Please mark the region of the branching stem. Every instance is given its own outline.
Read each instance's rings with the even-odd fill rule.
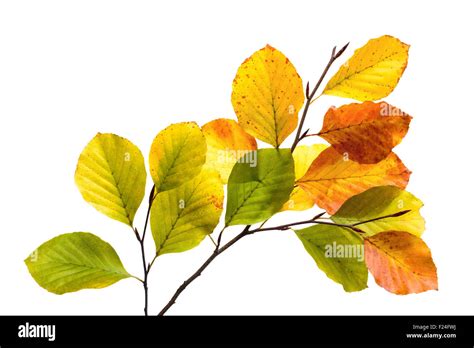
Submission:
[[[411,210],[405,210],[403,211],[351,224],[340,224],[333,222],[321,220],[325,212],[320,213],[311,219],[293,223],[271,227],[265,227],[261,226],[253,230],[250,229],[251,225],[247,225],[242,232],[222,247],[216,247],[212,255],[185,281],[184,281],[158,315],[162,316],[173,306],[180,295],[193,281],[199,277],[202,273],[212,262],[218,256],[241,239],[246,236],[259,232],[275,230],[287,230],[295,226],[307,224],[316,224],[331,225],[341,227],[348,228],[357,233],[364,234],[365,232],[355,226],[382,219],[401,216],[409,212]],[[223,230],[221,232],[222,235]]]
[[[298,144],[307,134],[301,134],[305,121],[309,108],[311,104],[316,93],[325,77],[330,68],[336,59],[340,57],[346,49],[349,44],[348,42],[346,45],[342,47],[339,51],[336,52],[336,47],[334,47],[332,51],[331,56],[324,70],[315,86],[312,91],[308,95],[309,89],[309,83],[307,86],[306,101],[302,115],[293,144],[291,148],[291,152],[293,152]]]
[[[263,226],[266,222],[265,220],[260,226],[260,227],[254,230],[250,230],[251,225],[247,225],[242,232],[226,244],[221,247],[221,241],[225,226],[219,234],[215,249],[212,255],[203,263],[201,267],[186,280],[176,291],[172,297],[162,310],[160,311],[159,316],[164,315],[174,304],[180,295],[195,279],[199,277],[204,270],[209,266],[214,259],[245,236],[261,231],[269,230],[274,228],[263,228]],[[309,83],[307,84],[306,93],[306,101],[304,109],[293,144],[290,151],[293,152],[297,145],[306,135],[309,131],[309,129],[302,134],[301,134],[306,117],[311,103],[317,91],[334,61],[342,55],[348,45],[347,43],[346,45],[336,52],[336,47],[333,48],[330,59],[328,63],[313,90],[309,94]],[[280,226],[280,229],[287,229],[291,226],[307,223],[316,223],[316,219],[322,216],[324,212],[312,219],[307,221],[296,223],[292,225]],[[357,228],[353,226],[350,228],[355,231],[361,231]],[[327,222],[318,222],[322,224]]]
[[[145,250],[145,237],[153,201],[156,195],[155,192],[155,186],[153,186],[149,197],[149,202],[145,221],[143,231],[141,235],[138,232],[136,228],[134,228],[135,234],[140,245],[141,254],[144,277],[143,282],[142,280],[144,291],[144,312],[145,316],[148,316],[148,276],[152,265],[156,259],[156,255],[151,263],[147,264]]]
[[[240,233],[230,241],[221,247],[216,248],[209,258],[199,267],[197,271],[192,274],[176,291],[169,301],[163,308],[158,315],[163,316],[175,303],[177,299],[180,295],[195,279],[199,277],[204,270],[209,266],[214,259],[241,239],[249,234],[250,226],[246,226],[242,232]]]

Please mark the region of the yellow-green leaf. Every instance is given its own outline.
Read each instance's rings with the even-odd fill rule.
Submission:
[[[115,250],[107,243],[91,233],[75,232],[58,236],[44,243],[29,256],[25,261],[31,275],[40,286],[53,293],[60,294],[77,291],[83,289],[99,289],[112,285],[118,281],[132,276],[125,269]]]
[[[321,144],[314,144],[309,146],[305,145],[297,146],[293,154],[295,170],[295,179],[298,180],[306,173],[312,163],[323,150],[327,148],[327,145]],[[297,185],[293,190],[288,201],[284,205],[281,210],[283,211],[290,210],[300,211],[309,209],[314,206],[314,202],[310,195],[303,190]]]
[[[367,287],[368,271],[364,261],[364,247],[362,238],[349,230],[336,226],[320,225],[316,225],[307,228],[294,231],[303,244],[306,250],[314,260],[319,268],[332,280],[342,285],[345,291],[350,292],[363,290]]]
[[[363,221],[374,220],[374,221],[356,225],[369,236],[386,231],[405,231],[420,237],[424,231],[425,227],[425,222],[419,211],[423,205],[423,202],[410,193],[394,186],[381,186],[372,188],[349,199],[343,204],[336,214],[331,217],[334,222],[341,224],[352,224],[359,223]],[[403,215],[379,219],[381,217],[393,215],[407,210],[409,211]]]
[[[144,196],[146,180],[146,173],[143,156],[138,148],[128,140],[113,134],[104,134],[98,133],[89,143],[80,155],[75,174],[75,181],[84,199],[98,210],[111,218],[132,226],[135,214]]]
[[[369,40],[366,45],[356,50],[353,56],[344,64],[340,68],[336,74],[331,78],[322,94],[332,95],[349,98],[361,101],[369,101],[381,99],[389,95],[395,88],[407,65],[409,46],[398,39],[391,36],[386,35],[375,39]]]
[[[203,169],[201,173],[193,179],[174,189],[157,194],[152,204],[150,221],[152,233],[155,241],[157,255],[171,253],[182,252],[196,247],[207,235],[212,233],[219,221],[223,206],[223,185],[218,173],[213,170]]]
[[[160,132],[155,138],[152,144],[149,157],[150,171],[157,193],[175,188],[199,174],[205,162],[206,156],[206,143],[205,138],[201,130],[197,124],[193,122],[184,122],[182,123],[172,124]]]
[[[292,63],[280,51],[268,45],[245,60],[239,68],[233,82],[232,103],[240,124],[246,132],[267,143],[277,147],[295,130],[298,122],[298,113],[304,102],[304,95],[301,79]]]
[[[222,179],[224,184],[227,183],[230,173],[235,163],[242,158],[244,161],[247,157],[256,155],[257,144],[255,138],[244,131],[240,125],[236,121],[222,118],[211,121],[201,128],[206,138],[207,146],[206,167],[212,168],[218,171]]]

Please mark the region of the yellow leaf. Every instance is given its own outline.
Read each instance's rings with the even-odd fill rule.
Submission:
[[[297,180],[304,176],[304,175],[308,170],[312,163],[328,146],[324,144],[314,144],[309,146],[303,145],[297,146],[293,153],[294,162],[295,168],[295,179]]]
[[[150,225],[155,242],[157,255],[186,251],[197,246],[207,235],[211,234],[218,223],[223,207],[223,185],[216,171],[209,169],[203,169],[200,174],[193,179],[174,189],[159,193],[154,200],[151,210]]]
[[[75,174],[75,181],[84,199],[99,211],[111,218],[131,226],[136,212],[144,196],[146,180],[146,173],[143,156],[138,148],[128,140],[113,134],[104,134],[98,133],[89,143],[80,155]]]
[[[386,35],[375,39],[369,40],[366,45],[356,50],[354,54],[346,63],[342,65],[337,73],[331,78],[322,94],[332,95],[349,98],[361,101],[369,101],[381,99],[389,95],[395,88],[407,65],[409,46],[398,39],[391,36]]]
[[[407,184],[411,173],[404,165],[398,157],[393,153],[383,160],[375,164],[362,164],[350,160],[337,152],[333,147],[329,147],[320,154],[313,162],[304,176],[297,181],[297,185],[307,192],[319,207],[326,210],[330,215],[335,214],[344,202],[353,196],[373,187],[385,185],[393,185],[403,189]]]
[[[233,82],[232,103],[240,124],[246,132],[267,143],[277,147],[295,130],[298,120],[298,113],[304,102],[304,97],[302,81],[292,63],[280,51],[268,45],[245,60],[239,68]]]
[[[303,190],[297,186],[293,190],[290,195],[289,199],[283,206],[281,210],[282,211],[292,210],[297,211],[301,211],[309,209],[314,206],[314,202],[310,195]]]
[[[293,153],[293,156],[295,168],[295,179],[298,180],[306,173],[311,164],[318,156],[321,152],[327,148],[327,145],[321,144],[314,144],[310,146],[302,145],[297,147]],[[284,205],[280,211],[291,210],[301,211],[309,209],[314,206],[314,202],[310,195],[297,186],[293,190],[288,201]]]
[[[242,158],[242,160],[256,158],[254,155],[256,152],[252,153],[249,151],[254,151],[258,148],[255,138],[244,131],[240,125],[235,120],[226,119],[220,118],[212,121],[204,125],[202,128],[207,144],[206,167],[212,168],[218,171],[224,184],[226,184],[231,171],[235,163]]]
[[[150,173],[155,184],[157,193],[175,188],[199,174],[205,162],[206,154],[206,143],[205,138],[201,130],[197,124],[193,122],[184,122],[182,123],[172,124],[160,132],[155,138],[152,144],[149,157]]]

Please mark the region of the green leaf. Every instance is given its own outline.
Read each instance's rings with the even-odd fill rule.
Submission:
[[[242,224],[251,224],[262,221],[269,218],[280,210],[283,205],[289,198],[291,191],[293,190],[295,178],[293,157],[289,149],[259,149],[256,154],[255,160],[241,161],[235,165],[229,178],[227,190],[227,202],[225,222],[226,226]]]
[[[207,147],[204,135],[198,125],[193,122],[184,122],[170,125],[159,133],[155,138],[152,144],[149,157],[150,171],[157,193],[175,188],[190,180],[199,174],[205,162]]]
[[[99,211],[111,218],[132,226],[135,214],[144,196],[146,180],[146,173],[143,156],[138,148],[128,140],[113,134],[104,134],[98,133],[84,149],[79,158],[75,175],[75,181],[84,199]]]
[[[355,233],[346,229],[337,226],[321,225],[316,225],[307,228],[295,231],[296,234],[303,244],[306,250],[315,261],[318,267],[332,280],[342,285],[346,292],[350,292],[359,291],[367,288],[368,271],[364,261],[364,247],[362,238]]]
[[[75,232],[58,236],[44,243],[28,257],[25,261],[31,275],[40,286],[53,293],[60,294],[77,291],[83,289],[97,289],[106,287],[131,276],[124,268],[120,259],[112,246],[93,234],[81,232]]]
[[[352,224],[390,215],[409,210],[409,212],[399,216],[382,219],[358,225],[356,226],[370,236],[386,231],[405,231],[417,236],[421,236],[425,228],[425,222],[423,218],[420,214],[420,209],[423,205],[423,202],[410,193],[394,186],[381,186],[372,188],[347,200],[332,218],[333,221],[340,224]]]
[[[166,191],[158,194],[152,204],[150,221],[152,233],[155,241],[157,255],[169,253],[182,252],[196,247],[208,234],[212,233],[219,221],[223,205],[223,185],[218,172],[210,169],[203,169],[201,174],[176,189]]]

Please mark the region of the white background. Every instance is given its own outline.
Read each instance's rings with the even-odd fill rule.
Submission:
[[[130,272],[142,276],[139,246],[129,228],[100,214],[82,200],[73,179],[77,159],[84,146],[98,132],[112,132],[128,138],[140,147],[147,159],[150,145],[156,133],[171,123],[192,120],[202,124],[218,117],[235,118],[230,101],[231,84],[239,64],[256,50],[269,43],[286,54],[296,67],[304,81],[315,82],[326,63],[333,46],[352,42],[329,75],[368,39],[390,34],[411,45],[409,66],[395,91],[386,100],[414,116],[408,135],[396,151],[413,173],[408,190],[424,200],[423,214],[428,222],[424,238],[431,248],[439,272],[439,290],[417,295],[395,296],[376,286],[371,278],[367,291],[349,294],[319,271],[292,232],[268,232],[246,238],[217,259],[183,295],[169,313],[174,314],[474,314],[472,261],[474,240],[472,195],[473,79],[472,9],[469,2],[403,1],[329,1],[323,4],[315,1],[67,1],[56,1],[1,1],[0,6],[0,300],[0,314],[142,314],[143,296],[141,284],[130,278],[103,290],[87,290],[61,296],[51,294],[39,287],[29,274],[22,260],[40,244],[62,232],[91,231],[114,246]],[[161,256],[150,276],[151,313],[155,313],[164,305],[175,289],[212,252],[212,244],[207,238],[199,247],[187,253]],[[323,97],[309,110],[308,125],[318,131],[326,107],[352,102],[346,99]],[[313,211],[300,215],[286,212],[272,220],[275,225],[313,215]],[[141,226],[145,211],[142,206],[135,221]],[[228,239],[238,231],[236,227],[225,234]]]

